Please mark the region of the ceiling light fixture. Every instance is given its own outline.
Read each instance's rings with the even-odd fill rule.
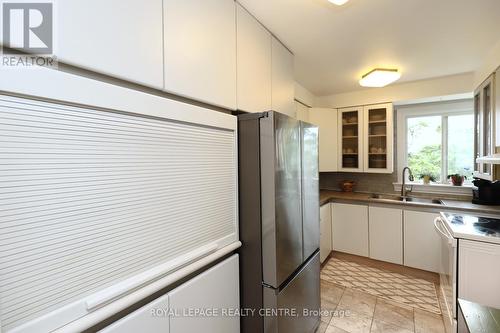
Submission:
[[[350,0],[327,0],[330,2],[334,4],[339,6],[343,5],[349,1]]]
[[[366,74],[362,76],[361,80],[359,82],[360,85],[364,87],[383,87],[388,85],[396,81],[401,77],[401,73],[396,69],[390,69],[376,68]]]

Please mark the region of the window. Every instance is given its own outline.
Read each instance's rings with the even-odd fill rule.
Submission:
[[[474,166],[474,121],[472,101],[466,101],[457,102],[435,103],[426,105],[407,107],[398,110],[398,146],[404,148],[399,153],[399,169],[405,166],[409,166],[413,172],[416,182],[422,183],[424,176],[431,176],[432,184],[449,184],[448,174],[460,174],[466,176],[466,183],[471,183]]]

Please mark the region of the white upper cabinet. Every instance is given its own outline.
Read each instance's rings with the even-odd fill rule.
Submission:
[[[393,133],[393,108],[391,103],[381,104],[338,109],[338,170],[346,172],[389,173],[393,173],[393,144],[394,140]]]
[[[300,102],[296,101],[295,103],[296,107],[296,119],[302,121],[306,122],[310,122],[309,116],[310,110],[311,109]]]
[[[496,122],[495,125],[495,135],[496,141],[497,153],[500,153],[500,140],[500,67],[496,70],[495,77],[495,91],[494,95],[495,115]]]
[[[294,69],[294,59],[293,55],[283,44],[273,37],[272,40],[272,109],[290,116],[295,117],[295,106],[294,102],[295,94]]]
[[[236,109],[236,6],[234,0],[163,0],[164,25],[164,56],[165,90],[169,92],[203,102],[234,110]],[[137,12],[143,10],[138,8]],[[138,3],[142,6],[142,1]]]
[[[163,73],[162,4],[162,0],[109,0],[105,1],[95,0],[57,1],[56,17],[57,21],[57,48],[55,52],[60,62],[86,69],[158,89],[163,89]]]
[[[383,104],[364,106],[364,155],[363,159],[364,163],[364,171],[372,173],[393,173],[393,144],[394,140],[393,133],[393,108],[391,103]]]
[[[491,74],[476,90],[474,100],[475,136],[474,140],[475,146],[475,158],[493,155],[495,152],[495,146],[496,142],[495,135],[495,74]],[[475,163],[474,177],[476,177],[492,181],[496,179],[496,171],[493,165],[485,163]]]
[[[338,170],[337,157],[338,156],[337,149],[338,136],[337,138],[338,125],[337,110],[335,109],[321,108],[311,108],[309,111],[309,121],[319,127],[319,172],[335,172]]]
[[[339,109],[338,114],[338,166],[338,171],[351,172],[363,172],[363,107],[355,107],[353,108],[347,108]]]
[[[271,110],[272,106],[271,97],[272,88],[271,77],[271,34],[249,13],[237,3],[237,109],[249,112],[261,112]]]

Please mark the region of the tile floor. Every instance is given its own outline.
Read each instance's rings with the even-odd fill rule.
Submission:
[[[332,257],[328,261],[321,270],[321,279],[339,285],[357,290],[378,297],[412,307],[428,311],[439,315],[441,314],[436,287],[433,282],[427,280],[382,269],[368,266],[364,264]]]
[[[321,298],[323,314],[317,333],[368,333],[372,332],[397,333],[444,333],[445,331],[441,315],[436,314],[411,307],[406,307],[396,303],[359,291],[322,280],[321,283]]]

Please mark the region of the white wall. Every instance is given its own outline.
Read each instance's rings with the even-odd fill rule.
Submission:
[[[330,107],[334,108],[388,102],[397,102],[411,100],[429,99],[433,97],[463,94],[472,92],[474,88],[474,74],[472,72],[437,78],[397,84],[382,88],[368,88],[357,91],[319,97],[315,100],[315,107]]]
[[[295,82],[295,99],[301,102],[301,103],[310,107],[314,107],[315,106],[315,102],[316,96],[311,93],[311,92],[301,85],[299,83]]]
[[[474,87],[478,86],[492,73],[500,66],[500,40],[484,59],[480,68],[478,68],[474,74]]]

